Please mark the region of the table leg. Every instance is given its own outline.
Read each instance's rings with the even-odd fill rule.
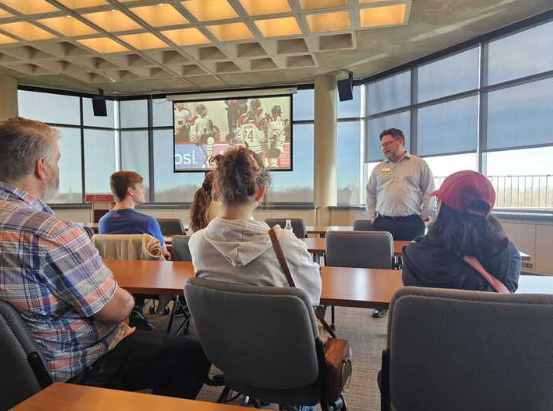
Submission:
[[[167,333],[171,333],[171,331],[175,315],[177,309],[178,301],[177,297],[175,296],[172,298],[173,302],[173,306],[171,310],[168,327],[167,332]]]

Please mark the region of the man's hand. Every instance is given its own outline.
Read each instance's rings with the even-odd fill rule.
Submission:
[[[171,261],[172,259],[171,253],[170,252],[166,252],[165,251],[164,256],[167,261]]]

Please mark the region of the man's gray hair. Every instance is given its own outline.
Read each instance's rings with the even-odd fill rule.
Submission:
[[[0,124],[0,180],[9,183],[14,183],[19,181],[33,172],[37,161],[41,158],[45,158],[49,165],[54,165],[56,152],[56,143],[59,136],[58,130],[52,128],[46,124],[38,121],[26,119],[21,117],[11,117]]]

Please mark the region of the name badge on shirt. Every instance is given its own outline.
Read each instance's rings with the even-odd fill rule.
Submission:
[[[381,168],[381,172],[384,173],[390,173],[391,171],[391,167],[389,166],[384,166]]]

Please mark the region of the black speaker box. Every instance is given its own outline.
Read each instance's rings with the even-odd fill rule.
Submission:
[[[106,101],[105,97],[101,96],[93,97],[92,101],[94,116],[98,116],[107,117],[107,110]]]
[[[348,101],[353,99],[353,77],[352,73],[350,73],[347,79],[341,80],[337,82],[337,86],[339,95],[339,100],[342,101]]]

